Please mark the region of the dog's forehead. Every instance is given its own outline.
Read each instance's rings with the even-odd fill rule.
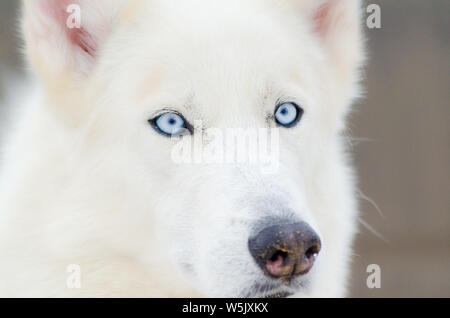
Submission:
[[[268,89],[268,82],[284,77],[294,77],[301,73],[302,64],[306,64],[309,48],[302,47],[301,42],[311,45],[311,41],[302,41],[301,23],[295,19],[276,10],[262,10],[256,3],[250,2],[237,6],[235,2],[212,1],[205,7],[205,2],[200,6],[194,1],[190,6],[181,1],[176,7],[159,1],[158,16],[152,13],[156,8],[148,3],[139,13],[140,19],[133,30],[133,40],[139,42],[129,45],[130,49],[139,48],[138,58],[134,58],[130,63],[141,64],[138,69],[149,69],[149,74],[156,66],[162,71],[164,80],[170,82],[172,87],[180,84],[180,91],[187,87],[198,94],[217,97],[223,94],[225,98],[238,97],[228,92],[252,92],[259,97]]]
[[[210,119],[211,126],[225,124],[228,118],[239,118],[250,123],[252,118],[261,118],[260,124],[264,124],[268,114],[272,112],[278,98],[304,97],[296,93],[313,84],[311,73],[317,65],[317,49],[301,20],[294,14],[285,16],[286,12],[278,9],[263,10],[251,1],[233,6],[233,0],[228,7],[225,1],[212,1],[207,8],[200,7],[195,0],[190,7],[183,0],[179,6],[173,7],[163,1],[157,3],[161,8],[155,8],[155,2],[142,2],[142,8],[136,9],[130,14],[111,41],[101,62],[102,67],[97,68],[98,79],[111,81],[115,91],[122,91],[121,96],[130,96],[137,111],[152,114],[163,108],[174,108],[193,118]],[[210,3],[202,0],[201,4]],[[219,118],[223,123],[216,122]]]
[[[273,63],[275,57],[301,55],[303,50],[295,45],[301,42],[301,30],[299,21],[290,15],[286,16],[287,12],[281,13],[277,9],[256,11],[255,6],[246,5],[234,6],[222,1],[213,1],[206,7],[204,2],[200,5],[180,5],[187,3],[183,1],[179,6],[173,7],[168,5],[158,9],[157,17],[151,11],[156,9],[151,6],[146,7],[147,13],[142,15],[141,24],[140,40],[147,43],[148,55],[162,55],[168,59],[176,60],[184,65],[196,64],[208,66],[208,62],[220,65],[220,63],[233,62],[238,58],[247,65],[258,62],[265,63],[268,58]],[[260,64],[257,69],[261,69]]]

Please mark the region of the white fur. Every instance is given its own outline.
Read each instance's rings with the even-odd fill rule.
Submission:
[[[362,60],[358,7],[359,0],[330,0],[326,18],[313,20],[314,14],[325,1],[307,0],[204,0],[70,1],[80,3],[86,30],[98,46],[95,56],[87,55],[64,38],[64,30],[29,0],[24,7],[24,30],[29,60],[41,79],[41,92],[16,119],[17,126],[8,143],[2,168],[0,190],[0,296],[107,296],[190,296],[264,296],[267,292],[256,287],[269,281],[251,258],[247,243],[254,225],[268,217],[290,217],[308,222],[321,237],[323,248],[314,267],[298,288],[288,287],[297,296],[344,296],[357,214],[353,173],[345,153],[342,133],[350,104],[358,92],[358,69]],[[178,109],[190,120],[201,119],[209,127],[271,127],[275,123],[266,121],[266,114],[273,113],[277,97],[290,97],[300,101],[306,115],[294,129],[280,129],[280,169],[275,175],[262,175],[253,169],[231,166],[177,165],[169,159],[173,141],[156,133],[147,122],[157,110],[169,106]],[[80,264],[82,289],[71,289],[66,286],[68,264]],[[43,23],[52,26],[45,35]]]

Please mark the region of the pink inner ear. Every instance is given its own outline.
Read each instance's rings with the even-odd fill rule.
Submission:
[[[54,21],[59,25],[66,35],[69,42],[73,45],[81,49],[89,55],[94,56],[97,48],[96,43],[92,37],[90,33],[85,30],[81,24],[81,28],[69,28],[67,25],[67,20],[70,14],[66,11],[68,6],[77,2],[76,0],[44,0],[40,2],[40,8],[44,14]]]
[[[71,43],[79,47],[85,52],[92,56],[94,56],[96,52],[96,46],[94,41],[89,33],[85,31],[83,27],[82,27],[78,29],[69,29],[68,36]]]
[[[325,35],[327,31],[328,27],[327,16],[329,12],[330,8],[330,2],[332,2],[335,0],[328,0],[330,1],[323,4],[317,9],[316,10],[313,19],[314,23],[315,31],[322,35]]]

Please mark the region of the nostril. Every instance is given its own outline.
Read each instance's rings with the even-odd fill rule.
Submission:
[[[269,261],[273,262],[280,261],[280,260],[284,262],[284,260],[288,255],[288,253],[286,252],[280,251],[276,251],[273,255],[269,260]]]
[[[281,251],[277,251],[267,260],[265,265],[268,272],[269,273],[274,276],[277,277],[281,276],[286,274],[286,270],[285,266],[286,260],[288,256],[288,253]]]
[[[304,252],[303,257],[298,260],[296,264],[295,268],[293,272],[294,275],[302,275],[308,273],[310,269],[311,269],[320,251],[320,243],[316,243],[310,247]]]
[[[305,257],[309,260],[315,260],[317,258],[318,254],[320,251],[320,245],[316,244],[311,247],[305,252]]]

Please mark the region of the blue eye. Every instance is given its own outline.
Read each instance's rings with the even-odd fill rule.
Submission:
[[[279,105],[276,110],[275,113],[275,119],[277,123],[285,127],[292,127],[301,117],[303,113],[303,109],[302,109],[294,103],[288,102],[289,103],[284,103]]]
[[[170,136],[177,135],[183,132],[186,127],[186,123],[183,117],[176,113],[172,112],[168,112],[158,116],[149,122],[160,132],[166,135]]]

